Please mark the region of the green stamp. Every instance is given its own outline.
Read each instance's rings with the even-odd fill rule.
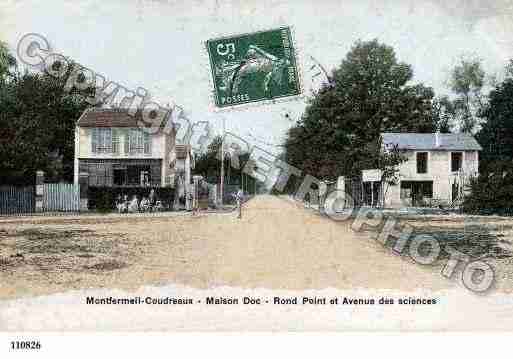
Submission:
[[[209,55],[214,87],[216,105],[221,108],[248,103],[300,95],[301,89],[294,49],[289,26],[276,29],[209,40],[206,43]]]

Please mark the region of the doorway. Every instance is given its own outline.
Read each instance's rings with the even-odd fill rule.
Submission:
[[[403,202],[408,206],[421,207],[429,206],[431,201],[433,197],[433,181],[401,181],[400,192],[400,197]]]
[[[371,182],[363,182],[363,204],[367,206],[377,207],[381,206],[381,199],[382,195],[381,188],[381,181],[373,181]]]

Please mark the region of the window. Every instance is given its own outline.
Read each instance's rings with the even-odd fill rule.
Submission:
[[[111,158],[105,159],[83,160],[79,161],[79,173],[88,173],[88,182],[90,186],[161,186],[161,180],[160,176],[162,167],[162,160],[152,159],[130,159]]]
[[[462,166],[463,155],[462,152],[452,152],[451,155],[451,171],[453,172],[459,172]]]
[[[126,185],[128,181],[127,176],[127,169],[125,168],[114,168],[113,171],[113,184],[119,186]]]
[[[119,154],[120,149],[119,140],[119,131],[114,129],[112,131],[112,153],[117,154]]]
[[[151,184],[150,171],[150,166],[138,165],[129,165],[126,172],[127,178],[127,185],[134,185],[143,186]]]
[[[86,172],[89,173],[89,186],[110,186],[111,184],[110,170],[108,164],[104,162],[97,163],[87,164]]]
[[[114,130],[110,128],[94,128],[92,131],[92,152],[101,154],[102,153],[119,153],[119,138],[118,131]]]
[[[417,169],[417,173],[420,174],[427,173],[428,167],[428,153],[426,152],[420,152],[416,154]]]
[[[132,185],[141,186],[149,186],[151,183],[151,170],[150,166],[146,165],[129,165],[127,166],[116,166],[113,170],[113,184],[117,186],[134,186]]]
[[[125,138],[125,153],[132,154],[151,154],[151,139],[150,134],[144,131],[137,129],[132,129],[128,131],[128,132]]]
[[[94,128],[92,131],[92,153],[110,153],[112,150],[112,142],[111,138],[112,134],[110,128]]]
[[[411,206],[421,206],[428,205],[431,198],[433,198],[433,181],[401,181],[400,188],[400,196],[401,200],[404,200],[406,205]]]

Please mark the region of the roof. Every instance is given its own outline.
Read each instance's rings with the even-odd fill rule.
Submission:
[[[77,127],[140,127],[140,124],[147,125],[146,127],[150,127],[150,125],[147,121],[143,121],[142,112],[138,110],[134,115],[129,114],[128,109],[98,109],[95,108],[91,109],[86,109],[77,122]],[[159,127],[163,128],[165,124],[165,120]]]
[[[472,135],[460,133],[455,134],[451,133],[447,134],[438,133],[381,133],[384,146],[397,145],[399,149],[412,150],[444,150],[451,151],[456,150],[463,151],[482,150],[482,148]],[[438,144],[437,141],[437,135],[438,137]]]

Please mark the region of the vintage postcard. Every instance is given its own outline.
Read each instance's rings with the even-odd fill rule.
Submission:
[[[0,11],[0,332],[32,333],[9,343],[9,351],[37,351],[44,345],[37,332],[122,332],[126,331],[201,332],[382,331],[387,332],[512,331],[513,319],[513,9],[507,0],[485,1],[398,0],[394,1],[234,1],[108,0],[44,1],[2,1]]]

